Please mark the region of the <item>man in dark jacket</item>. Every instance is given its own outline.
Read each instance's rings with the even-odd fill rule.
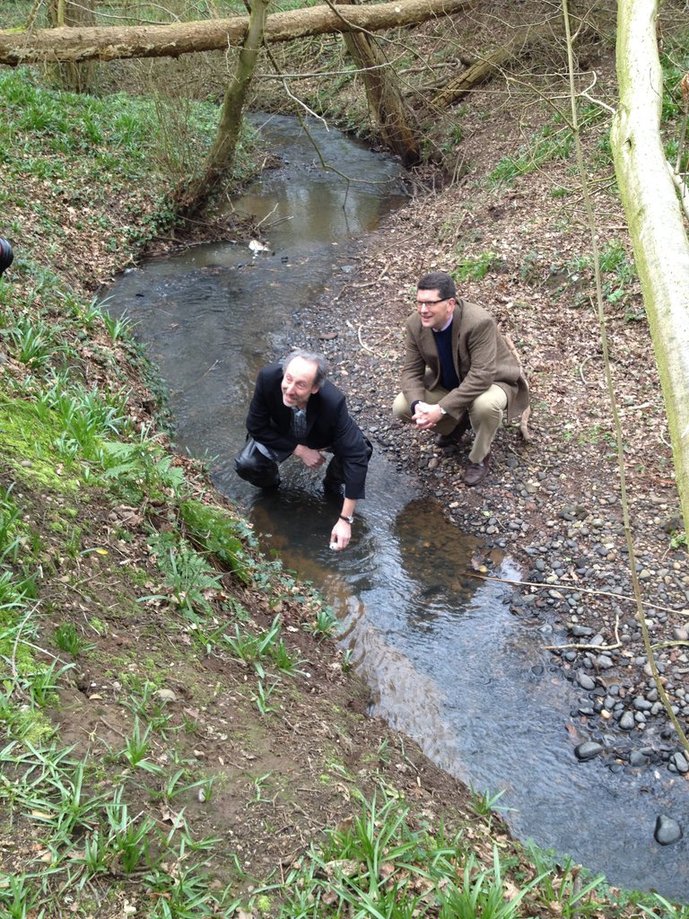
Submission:
[[[317,469],[325,462],[325,449],[333,453],[324,481],[326,490],[343,495],[342,509],[330,535],[331,548],[342,550],[350,543],[355,503],[365,495],[365,481],[372,447],[348,413],[344,394],[326,379],[327,363],[322,355],[296,349],[281,363],[270,364],[259,372],[246,423],[248,435],[246,444],[235,460],[235,468],[240,477],[259,487],[274,488],[280,484],[279,464],[292,455],[297,456],[308,468]]]
[[[433,429],[439,432],[438,444],[445,446],[461,433],[469,420],[475,436],[464,475],[466,486],[478,485],[488,473],[491,445],[504,416],[510,421],[522,415],[529,408],[529,389],[514,348],[500,332],[495,321],[482,306],[458,298],[453,278],[445,272],[433,271],[418,281],[416,311],[408,318],[406,326],[406,350],[402,374],[402,391],[393,403],[393,415],[412,421],[421,429]]]

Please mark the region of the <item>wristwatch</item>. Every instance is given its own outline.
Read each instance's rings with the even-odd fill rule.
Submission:
[[[348,516],[340,514],[338,519],[341,519],[347,522],[351,525],[353,524],[354,520],[354,516]]]
[[[443,416],[447,415],[447,412],[442,406],[438,405],[438,407],[440,411]]]

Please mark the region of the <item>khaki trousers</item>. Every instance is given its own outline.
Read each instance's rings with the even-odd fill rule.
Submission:
[[[473,463],[480,463],[489,452],[497,431],[501,424],[504,412],[507,406],[507,395],[498,384],[494,384],[472,402],[468,409],[471,426],[476,436],[468,460]],[[410,407],[403,393],[399,393],[393,403],[393,416],[411,422]],[[455,419],[448,415],[443,417],[434,428],[439,434],[449,435],[458,424]],[[437,388],[431,391],[425,389],[423,401],[436,405],[447,395],[447,391],[441,388]]]

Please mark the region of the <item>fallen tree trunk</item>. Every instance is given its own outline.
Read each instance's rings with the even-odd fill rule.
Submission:
[[[26,64],[96,60],[107,61],[119,59],[158,57],[177,57],[183,54],[239,47],[244,42],[248,29],[248,16],[224,19],[150,26],[62,28],[38,30],[30,32],[0,31],[0,64],[12,66]],[[475,0],[400,0],[365,6],[320,6],[276,13],[267,17],[264,38],[266,42],[277,43],[320,34],[349,32],[363,29],[374,31],[408,25],[469,9]]]
[[[477,86],[489,79],[511,60],[518,57],[527,49],[545,38],[562,37],[565,33],[560,21],[553,22],[547,21],[539,25],[529,25],[517,31],[512,38],[470,66],[456,78],[444,84],[434,97],[431,103],[433,108],[443,109],[455,103]]]

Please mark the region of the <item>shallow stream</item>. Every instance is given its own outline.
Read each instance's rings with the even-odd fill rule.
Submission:
[[[125,273],[108,292],[107,309],[130,317],[167,385],[180,449],[209,460],[216,486],[243,507],[267,546],[279,550],[286,567],[315,582],[338,611],[360,672],[372,689],[373,711],[416,740],[433,760],[480,792],[496,795],[515,834],[567,855],[621,887],[656,890],[668,897],[689,901],[687,838],[663,848],[652,837],[657,815],[667,814],[688,825],[687,781],[666,771],[611,770],[601,761],[577,762],[573,748],[589,737],[577,734],[578,693],[556,671],[542,647],[553,639],[509,613],[509,590],[502,584],[477,580],[469,575],[471,557],[478,544],[447,523],[440,508],[421,496],[417,482],[400,475],[377,450],[367,480],[367,499],[359,505],[353,543],[346,553],[331,553],[326,545],[335,507],[323,500],[319,480],[292,459],[283,466],[283,486],[276,494],[262,495],[235,477],[232,459],[244,441],[244,419],[258,368],[302,343],[295,318],[330,282],[350,270],[350,247],[375,227],[390,209],[405,203],[397,163],[316,124],[310,127],[327,162],[361,181],[347,184],[339,174],[322,169],[312,146],[293,119],[273,117],[262,127],[273,150],[284,158],[284,166],[269,173],[234,206],[263,220],[270,250],[254,254],[247,243],[201,246]],[[507,558],[495,560],[502,578],[518,577],[516,567]]]

